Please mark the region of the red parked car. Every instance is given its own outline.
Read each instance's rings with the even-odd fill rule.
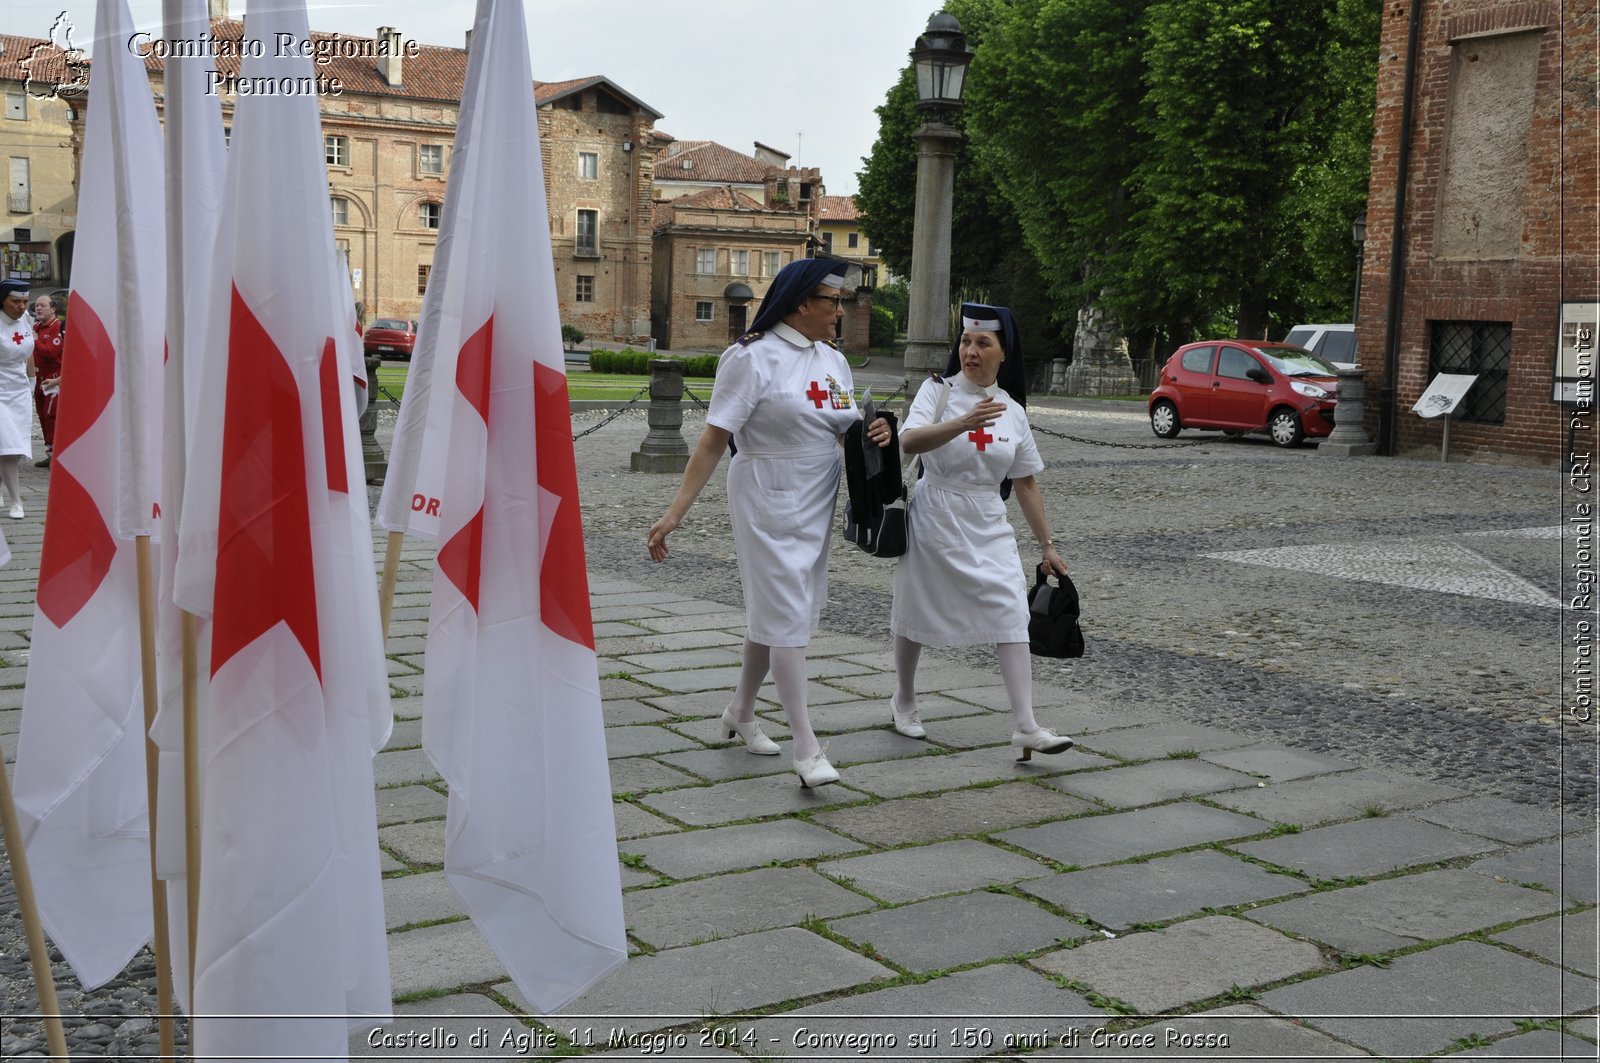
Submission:
[[[1287,344],[1248,340],[1220,340],[1190,344],[1178,349],[1163,366],[1157,386],[1148,400],[1151,428],[1159,438],[1174,438],[1182,428],[1219,429],[1230,432],[1267,431],[1278,446],[1294,447],[1307,437],[1327,437],[1332,431],[1338,370],[1309,350]]]
[[[416,323],[400,319],[377,319],[366,330],[363,337],[365,353],[370,356],[374,354],[383,357],[410,360],[416,339]]]

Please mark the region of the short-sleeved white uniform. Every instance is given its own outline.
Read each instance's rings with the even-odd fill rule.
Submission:
[[[950,382],[950,395],[939,421],[961,417],[987,395],[1007,404],[996,424],[977,432],[963,433],[945,445],[922,455],[924,471],[910,505],[908,546],[895,571],[890,626],[893,633],[920,643],[943,646],[1028,642],[1028,613],[1026,585],[1015,536],[998,489],[1002,479],[1032,476],[1044,468],[1024,408],[995,385],[984,390],[958,374]],[[944,383],[931,379],[921,386],[900,431],[929,425]]]
[[[707,422],[732,433],[737,451],[728,468],[727,490],[750,639],[771,646],[806,646],[818,624],[826,598],[828,549],[841,469],[839,437],[860,414],[852,398],[852,375],[842,354],[826,343],[810,341],[782,322],[769,331],[743,339],[722,353]]]
[[[27,375],[26,363],[35,346],[35,335],[31,322],[26,313],[19,319],[13,319],[0,312],[0,455],[19,455],[30,459],[33,417],[32,398],[32,384]]]

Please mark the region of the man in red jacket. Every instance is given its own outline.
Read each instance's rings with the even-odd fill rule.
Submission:
[[[36,340],[34,354],[36,370],[34,400],[46,448],[46,457],[35,463],[36,467],[49,467],[51,463],[64,338],[64,320],[58,316],[58,310],[52,297],[45,294],[37,299],[33,308]]]

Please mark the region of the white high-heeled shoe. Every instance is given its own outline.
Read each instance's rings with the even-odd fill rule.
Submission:
[[[918,739],[926,738],[927,732],[920,719],[918,711],[914,709],[907,713],[902,713],[896,706],[892,695],[888,702],[891,709],[893,729],[898,733],[909,738]]]
[[[777,755],[780,751],[778,744],[764,734],[757,719],[744,724],[736,720],[730,707],[723,712],[720,723],[729,741],[738,736],[745,744],[747,751],[753,754],[766,756]]]
[[[1027,734],[1017,731],[1013,732],[1011,745],[1021,751],[1017,759],[1020,762],[1029,761],[1034,751],[1048,754],[1058,754],[1073,748],[1074,741],[1069,737],[1059,735],[1047,728],[1041,727],[1037,730]]]
[[[815,755],[804,760],[794,760],[794,767],[804,788],[815,788],[840,781],[840,775],[832,766],[825,756],[825,749],[820,749]]]

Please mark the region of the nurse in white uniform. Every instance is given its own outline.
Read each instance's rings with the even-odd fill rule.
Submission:
[[[1033,713],[1026,577],[1000,487],[1009,478],[1023,515],[1040,546],[1044,568],[1060,576],[1068,571],[1054,543],[1035,475],[1044,468],[1025,411],[1025,378],[1018,334],[1008,308],[963,303],[961,333],[945,381],[930,378],[919,391],[903,423],[899,442],[906,455],[921,454],[924,473],[910,505],[908,549],[895,570],[891,619],[897,680],[890,704],[894,730],[915,739],[927,736],[917,710],[915,675],[921,647],[994,644],[1013,717],[1012,746],[1019,750],[1019,760],[1029,760],[1034,752],[1059,753],[1072,747],[1072,740],[1039,725]]]
[[[31,458],[33,348],[35,344],[35,334],[27,311],[28,285],[22,280],[0,280],[0,480],[10,501],[9,517],[20,520],[25,514],[20,498],[19,463],[25,458]]]
[[[770,669],[793,736],[794,768],[806,788],[838,781],[838,774],[827,760],[809,722],[805,651],[826,601],[828,553],[841,469],[839,439],[861,415],[852,398],[852,376],[844,357],[831,344],[840,314],[840,290],[846,281],[841,263],[803,258],[784,267],[768,290],[750,331],[721,355],[707,421],[673,502],[648,533],[650,557],[659,562],[668,556],[667,536],[678,527],[732,440],[737,450],[728,470],[727,489],[748,626],[738,686],[720,721],[729,738],[741,737],[750,753],[776,756],[780,747],[762,732],[754,714],[756,694]],[[890,442],[889,426],[880,417],[868,428],[868,437],[881,446]]]

